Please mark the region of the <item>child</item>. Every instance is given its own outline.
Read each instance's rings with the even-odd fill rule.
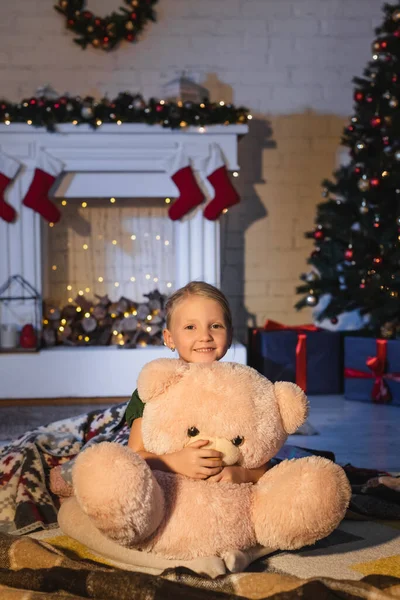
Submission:
[[[213,286],[203,282],[191,282],[171,295],[166,305],[166,328],[163,333],[165,345],[173,351],[177,351],[180,359],[190,363],[207,363],[222,359],[231,345],[233,332],[231,311],[227,300],[223,293]],[[193,478],[238,483],[255,483],[267,470],[267,465],[251,470],[238,466],[222,467],[222,453],[203,447],[208,444],[208,440],[197,440],[180,451],[170,454],[158,456],[144,450],[141,428],[142,417],[144,406],[135,390],[126,412],[126,419],[131,428],[128,446],[144,458],[152,469],[174,472]]]

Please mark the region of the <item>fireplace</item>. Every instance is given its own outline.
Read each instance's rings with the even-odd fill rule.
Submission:
[[[168,293],[192,280],[202,280],[220,286],[220,239],[219,222],[206,221],[201,207],[175,223],[167,218],[168,199],[178,196],[178,191],[166,171],[166,165],[182,144],[208,198],[213,193],[203,172],[212,145],[217,143],[222,151],[229,171],[237,171],[237,139],[248,131],[245,125],[216,126],[175,131],[139,124],[105,125],[95,132],[85,126],[61,125],[55,134],[17,124],[11,127],[0,126],[1,150],[21,163],[22,171],[9,191],[8,199],[19,215],[17,222],[9,225],[0,221],[0,283],[15,274],[20,274],[40,292],[45,300],[68,301],[69,293],[89,289],[91,293],[116,292],[115,296],[129,295],[140,301],[142,294],[158,286],[163,293]],[[1,386],[0,398],[91,397],[128,396],[134,388],[138,371],[151,359],[174,356],[162,346],[122,350],[112,347],[66,348],[61,346],[30,354],[14,353],[0,355]],[[64,176],[53,191],[62,212],[61,222],[52,229],[33,211],[20,204],[30,184],[38,154],[42,150],[64,162]],[[245,347],[235,342],[225,359],[246,363]],[[76,221],[74,227],[67,227],[68,215]],[[65,244],[70,245],[71,253],[65,253]]]

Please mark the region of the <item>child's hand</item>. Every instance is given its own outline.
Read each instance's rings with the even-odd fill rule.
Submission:
[[[247,476],[247,469],[240,466],[227,466],[222,469],[219,473],[213,476],[209,477],[208,481],[213,482],[226,482],[239,484],[243,483],[247,483],[249,480]]]
[[[222,469],[222,453],[215,450],[202,448],[209,443],[208,440],[197,440],[180,451],[165,456],[171,471],[181,474],[194,479],[206,479],[220,473]]]

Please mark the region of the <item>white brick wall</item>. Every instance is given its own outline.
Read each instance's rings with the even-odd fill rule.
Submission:
[[[311,248],[302,233],[313,226],[315,206],[320,200],[320,181],[334,169],[342,127],[352,110],[352,76],[360,75],[369,57],[374,27],[382,21],[381,3],[374,0],[160,0],[157,9],[159,22],[149,26],[138,46],[125,45],[109,55],[92,49],[83,51],[72,43],[72,34],[65,30],[63,20],[54,10],[49,0],[22,0],[4,5],[0,25],[0,73],[3,96],[16,101],[48,82],[61,93],[67,91],[73,94],[113,95],[123,90],[140,91],[146,97],[159,96],[161,85],[184,69],[211,88],[212,98],[246,104],[254,114],[250,135],[241,142],[241,176],[237,182],[243,201],[223,218],[223,287],[231,297],[239,330],[243,333],[247,316],[260,323],[267,317],[294,323],[309,319],[309,314],[294,312],[294,289]],[[99,14],[109,12],[120,3],[115,0],[88,0],[88,8]]]

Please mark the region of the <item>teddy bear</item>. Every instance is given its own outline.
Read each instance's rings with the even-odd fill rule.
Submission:
[[[165,558],[186,560],[215,555],[222,557],[233,550],[248,550],[259,544],[278,550],[292,550],[312,544],[330,534],[343,518],[350,500],[350,485],[342,468],[325,458],[313,457],[285,460],[267,471],[256,484],[248,483],[240,484],[193,479],[175,473],[152,470],[139,455],[121,444],[103,442],[87,449],[79,455],[73,469],[72,479],[77,503],[90,520],[103,535],[124,547],[155,553]],[[294,433],[307,417],[308,401],[302,390],[291,382],[278,382],[274,384],[250,367],[234,363],[191,364],[175,359],[158,359],[145,365],[138,378],[138,393],[145,405],[142,423],[143,444],[147,451],[159,455],[178,451],[197,439],[209,440],[209,447],[222,452],[224,465],[240,465],[246,468],[257,468],[271,460],[283,445],[288,435]]]

